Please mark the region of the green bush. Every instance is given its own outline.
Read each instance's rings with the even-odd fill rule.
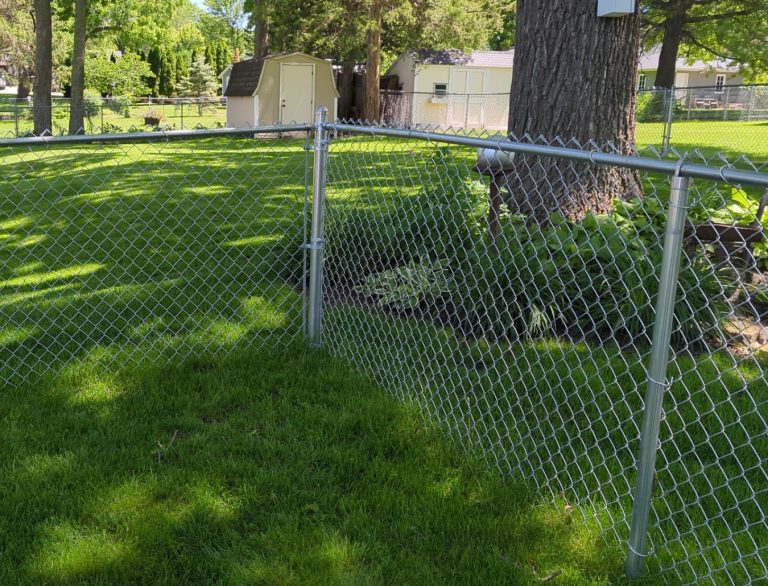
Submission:
[[[451,258],[459,251],[469,248],[474,240],[478,239],[481,230],[477,215],[482,213],[482,203],[486,196],[486,187],[481,183],[468,180],[460,174],[456,165],[445,164],[450,155],[450,149],[435,149],[431,168],[446,169],[445,173],[428,188],[415,195],[397,195],[393,203],[381,212],[358,208],[349,209],[340,217],[329,214],[327,229],[328,236],[326,274],[331,283],[341,283],[356,286],[369,275],[413,263]]]
[[[547,227],[536,226],[520,216],[504,216],[502,231],[491,245],[484,218],[487,207],[485,186],[455,176],[413,197],[405,197],[385,214],[356,209],[328,226],[328,283],[365,294],[379,305],[398,310],[421,309],[420,314],[446,320],[466,337],[507,340],[545,336],[584,339],[613,340],[623,345],[650,343],[662,257],[665,218],[663,202],[652,196],[628,202],[616,202],[611,214],[589,215],[581,222],[573,222],[555,214]],[[676,303],[673,342],[679,346],[702,343],[721,319],[723,308],[712,300],[723,298],[720,284],[702,250],[690,250],[682,264],[679,290],[685,292],[685,303]]]
[[[496,243],[496,251],[490,254],[483,243],[476,243],[455,275],[453,303],[458,327],[467,335],[497,339],[515,339],[545,335],[575,339],[612,339],[621,344],[644,344],[650,342],[663,252],[664,213],[661,203],[655,197],[633,202],[617,202],[612,214],[588,215],[582,222],[571,222],[555,214],[549,227],[528,226],[522,217],[506,223]],[[682,264],[679,290],[685,293],[686,301],[675,305],[675,344],[681,346],[702,342],[710,329],[719,323],[722,310],[712,299],[719,298],[719,283],[710,269],[711,265],[701,252],[693,252]]]
[[[662,92],[642,92],[638,94],[636,106],[636,120],[639,122],[660,122],[665,120],[666,116],[666,95]],[[673,106],[673,115],[677,116],[682,113],[683,109],[676,99]]]

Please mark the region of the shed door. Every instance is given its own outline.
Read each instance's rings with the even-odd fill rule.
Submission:
[[[311,123],[313,119],[314,105],[314,64],[296,64],[282,63],[281,68],[280,101],[280,123],[296,122],[301,123]]]
[[[486,82],[486,71],[481,69],[459,68],[452,68],[450,76],[449,92],[452,94],[449,103],[448,122],[450,126],[457,127],[478,128],[483,126],[485,115],[485,98],[483,94]]]

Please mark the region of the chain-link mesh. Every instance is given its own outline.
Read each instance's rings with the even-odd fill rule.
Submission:
[[[175,130],[224,128],[227,124],[226,99],[215,97],[183,98],[105,98],[85,96],[81,108],[83,122],[79,134],[102,134],[135,132],[147,130]],[[0,138],[29,137],[34,135],[34,109],[31,99],[19,99],[0,96]],[[70,115],[74,112],[71,100],[66,98],[53,98],[51,102],[51,122],[50,135],[57,136],[69,134]]]
[[[206,352],[229,352],[242,345],[277,344],[301,336],[304,213],[309,166],[306,131],[299,136],[281,138],[232,135],[169,141],[153,136],[154,143],[135,137],[124,143],[87,143],[0,147],[0,167],[4,172],[0,188],[0,329],[0,381],[11,384],[80,360],[95,358],[109,364],[137,361],[156,361]]]
[[[622,554],[629,528],[652,332],[656,315],[670,187],[670,176],[518,152],[511,160],[491,152],[479,160],[476,148],[407,137],[386,137],[378,128],[358,127],[348,136],[331,124],[334,135],[328,161],[323,341],[328,348],[401,399],[417,402],[467,449],[479,452],[503,473],[525,478],[542,493],[558,499],[604,536],[607,550]],[[232,351],[242,344],[277,346],[300,336],[304,293],[307,195],[311,172],[307,135],[251,136],[233,130],[169,141],[155,134],[122,142],[41,141],[0,146],[2,273],[0,379],[10,384],[82,360],[98,360],[110,365]],[[742,584],[767,575],[768,447],[768,296],[765,198],[758,188],[693,179],[685,227],[651,518],[649,567],[670,581]],[[729,160],[698,160],[728,177]],[[596,146],[557,141],[554,146],[593,151]],[[744,157],[732,163],[755,171]]]
[[[705,152],[710,157],[722,152],[731,160],[745,154],[756,165],[768,165],[768,126],[764,123],[768,116],[768,86],[758,85],[733,86],[721,85],[707,86],[669,89],[657,88],[639,91],[637,98],[637,144],[641,146],[654,145],[668,149],[671,145],[679,151],[699,150]]]
[[[324,344],[401,399],[417,402],[464,446],[480,452],[503,473],[522,476],[541,491],[562,500],[601,530],[610,546],[621,547],[627,538],[646,382],[670,188],[669,177],[517,153],[513,160],[477,159],[477,149],[380,135],[368,128],[367,134],[334,140],[329,158]],[[720,182],[696,180],[675,307],[672,346],[653,509],[649,565],[673,581],[744,583],[766,577],[768,489],[766,474],[768,399],[768,325],[765,247],[754,243],[748,264],[744,247],[723,251],[724,233],[708,238],[708,221],[717,218],[733,227],[754,221],[760,192]],[[582,148],[573,141],[554,145]]]

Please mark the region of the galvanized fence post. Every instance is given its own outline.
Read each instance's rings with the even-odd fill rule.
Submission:
[[[312,347],[320,347],[322,343],[322,322],[324,239],[325,190],[326,184],[329,137],[325,127],[327,120],[327,109],[323,107],[316,110],[314,156],[312,215],[310,241],[307,246],[310,251],[307,336]]]
[[[662,153],[665,157],[669,153],[671,146],[671,137],[674,112],[675,94],[676,90],[673,85],[672,88],[666,91],[668,92],[667,100],[665,103],[664,132],[662,149]]]
[[[690,185],[690,179],[679,175],[682,160],[672,182],[658,295],[650,361],[648,370],[636,487],[634,495],[633,514],[628,545],[628,555],[626,570],[629,577],[637,577],[642,570],[644,560],[647,555],[647,536],[652,495],[663,399],[665,389],[674,311]]]

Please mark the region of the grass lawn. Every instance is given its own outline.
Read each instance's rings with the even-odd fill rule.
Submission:
[[[244,140],[209,139],[190,142],[0,150],[0,313],[0,421],[0,583],[160,583],[375,584],[620,583],[646,356],[543,339],[506,349],[458,340],[448,330],[414,319],[382,319],[382,313],[345,305],[327,307],[326,351],[308,351],[301,340],[301,279],[306,157],[303,139]],[[747,552],[765,523],[753,515],[768,509],[759,458],[766,444],[744,445],[745,429],[758,436],[766,411],[764,367],[718,355],[701,362],[689,355],[673,360],[669,414],[663,426],[659,485],[666,498],[656,500],[653,569],[681,563],[683,576],[702,576],[708,565],[725,578],[715,542]],[[423,182],[439,181],[445,169],[435,164],[433,145],[348,139],[343,147],[331,147],[329,227],[346,206],[372,210],[415,193]],[[765,563],[765,548],[747,560],[734,576],[756,576]],[[453,149],[455,165],[467,167],[473,149]],[[705,526],[713,510],[727,506],[721,523]],[[541,499],[530,489],[547,484]]]
[[[0,398],[0,583],[99,583],[442,584],[533,583],[550,576],[553,583],[603,583],[621,577],[623,547],[603,545],[599,528],[566,509],[565,503],[545,504],[517,482],[504,480],[484,463],[468,457],[424,420],[415,404],[398,402],[324,353],[307,351],[301,343],[299,280],[305,157],[302,141],[212,141],[178,144],[60,148],[0,152],[1,167],[9,172],[2,186],[0,305],[3,325],[0,372],[7,385]]]
[[[728,161],[735,163],[740,157],[745,156],[758,167],[768,164],[768,122],[708,121],[691,121],[681,120],[674,122],[672,127],[671,144],[679,153],[699,151],[707,158],[716,162],[715,157],[718,153],[723,153]],[[638,123],[636,134],[639,147],[650,145],[661,146],[664,129],[662,123]]]
[[[198,106],[193,104],[176,105],[170,104],[142,104],[129,107],[128,116],[109,107],[97,108],[91,116],[86,118],[85,125],[87,133],[92,134],[99,133],[103,127],[106,132],[119,132],[140,131],[146,128],[143,115],[151,110],[162,115],[161,126],[175,129],[214,128],[226,126],[226,107],[218,105],[199,110]],[[18,130],[18,134],[31,133],[33,129],[33,124],[31,107],[18,108],[18,126],[15,119],[16,111],[12,102],[0,103],[0,138],[13,138]],[[53,114],[53,135],[68,134],[69,115],[68,104],[54,101]]]

